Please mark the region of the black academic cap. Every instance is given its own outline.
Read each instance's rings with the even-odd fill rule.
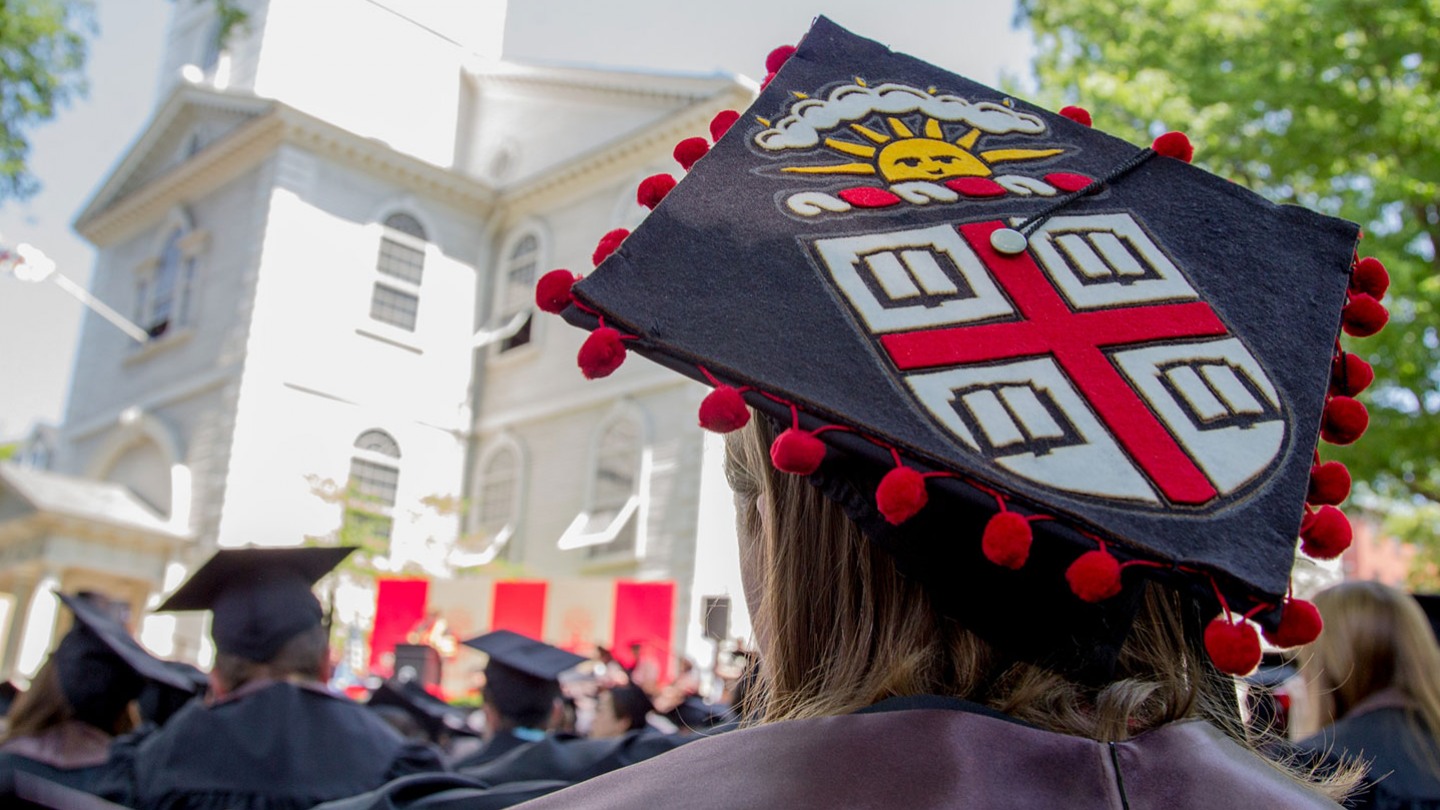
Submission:
[[[302,547],[225,549],[217,552],[156,610],[163,611],[210,610],[213,614],[211,633],[218,651],[256,662],[267,662],[294,636],[321,623],[324,614],[311,588],[353,551],[356,547]]]
[[[7,680],[0,684],[0,716],[6,715],[21,691],[14,683]]]
[[[522,725],[537,727],[544,722],[551,703],[560,693],[557,677],[588,659],[508,630],[498,630],[463,642],[467,646],[485,652],[489,657],[485,670],[487,693],[501,714]]]
[[[1412,596],[1420,606],[1424,612],[1434,635],[1440,641],[1440,594],[1432,593],[1413,593]]]
[[[56,596],[73,612],[75,623],[52,654],[62,692],[78,718],[104,729],[110,728],[125,705],[139,696],[149,682],[179,689],[191,689],[189,682],[174,672],[166,662],[150,654],[137,643],[127,630],[95,596],[68,595],[63,593]]]
[[[476,735],[466,722],[466,710],[449,704],[430,693],[414,680],[403,682],[388,680],[381,683],[367,698],[366,705],[371,707],[390,706],[401,709],[417,721],[433,741],[438,741],[442,735]]]
[[[676,148],[687,176],[646,179],[638,198],[655,209],[633,233],[613,232],[601,239],[595,272],[582,279],[558,269],[537,284],[537,305],[591,331],[578,357],[585,376],[605,377],[633,350],[716,388],[700,407],[700,425],[723,433],[746,424],[750,405],[775,422],[774,464],[784,472],[807,475],[935,594],[940,605],[1012,652],[1064,670],[1105,678],[1135,611],[1142,580],[1159,578],[1189,593],[1212,619],[1206,642],[1219,668],[1240,674],[1258,663],[1261,648],[1251,619],[1288,646],[1319,629],[1303,617],[1285,621],[1297,534],[1312,556],[1334,558],[1348,544],[1349,524],[1335,506],[1349,488],[1344,468],[1315,464],[1316,438],[1346,444],[1364,428],[1364,407],[1354,400],[1369,367],[1338,349],[1339,332],[1367,335],[1384,324],[1382,267],[1355,257],[1357,226],[1292,206],[1280,206],[1189,164],[1189,140],[1169,132],[1144,149],[1089,127],[1089,113],[1068,108],[1060,115],[891,50],[820,18],[797,48],[772,54],[774,74],[746,114],[722,113],[711,126],[714,145],[693,137]]]

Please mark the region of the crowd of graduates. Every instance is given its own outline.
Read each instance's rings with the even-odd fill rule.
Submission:
[[[343,557],[344,549],[251,549],[220,551],[160,608],[212,611],[216,661],[210,673],[152,656],[131,637],[115,604],[96,593],[62,594],[74,622],[23,693],[12,689],[0,756],[0,806],[51,807],[214,808],[375,808],[399,806],[410,797],[427,797],[425,806],[507,807],[671,750],[693,739],[735,727],[744,682],[730,679],[721,702],[703,701],[693,666],[664,687],[607,659],[592,660],[503,629],[464,642],[487,654],[480,708],[451,706],[416,680],[375,681],[359,701],[328,687],[328,636],[311,586]]]

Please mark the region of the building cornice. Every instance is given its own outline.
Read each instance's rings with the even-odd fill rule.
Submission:
[[[290,144],[354,165],[391,180],[412,191],[477,215],[489,213],[497,194],[487,186],[456,171],[443,168],[399,152],[377,140],[365,138],[277,102],[268,102],[268,111],[209,145],[190,159],[156,177],[137,190],[97,207],[107,189],[118,188],[125,182],[120,173],[137,168],[144,158],[133,151],[75,223],[76,230],[98,247],[110,246],[142,231],[166,215],[172,207],[205,196],[260,164],[284,144]],[[135,151],[153,146],[159,138],[154,127],[136,144]],[[157,124],[171,122],[179,113],[169,112],[157,117]]]

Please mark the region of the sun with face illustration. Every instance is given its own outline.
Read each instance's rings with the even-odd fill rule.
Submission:
[[[798,174],[877,175],[890,184],[917,181],[939,182],[964,177],[990,177],[993,173],[993,164],[1006,162],[1042,159],[1060,154],[1065,150],[1058,148],[1037,149],[1003,148],[975,152],[974,147],[984,132],[974,126],[953,142],[946,139],[941,121],[927,116],[918,135],[901,117],[889,116],[884,119],[888,133],[860,123],[850,123],[848,129],[863,138],[864,143],[827,136],[823,146],[846,156],[864,160],[835,164],[786,167],[781,171]]]

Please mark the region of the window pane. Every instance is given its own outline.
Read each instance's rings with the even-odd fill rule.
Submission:
[[[176,289],[179,279],[181,257],[179,243],[182,233],[178,229],[171,233],[162,252],[150,293],[151,297],[148,313],[148,321],[143,325],[153,338],[165,332],[173,315]]]
[[[612,423],[606,429],[599,442],[592,500],[589,507],[590,520],[587,531],[602,531],[614,520],[637,491],[641,447],[640,427],[635,421],[627,419]],[[588,547],[587,557],[594,558],[634,549],[637,516],[633,513],[612,543]]]
[[[398,468],[385,465],[358,458],[352,458],[349,485],[356,495],[386,506],[391,506],[395,504],[399,472]]]
[[[424,264],[424,252],[417,248],[402,244],[387,237],[382,237],[377,265],[377,270],[382,273],[417,285],[421,284]]]
[[[487,537],[494,537],[515,520],[515,498],[518,486],[518,465],[514,452],[502,451],[491,460],[484,471],[479,497],[480,529]]]
[[[387,217],[384,223],[386,227],[420,240],[427,241],[427,235],[420,223],[413,217],[407,214],[399,213]]]
[[[370,316],[376,320],[391,324],[409,331],[414,331],[417,323],[418,297],[380,284],[375,284]]]

